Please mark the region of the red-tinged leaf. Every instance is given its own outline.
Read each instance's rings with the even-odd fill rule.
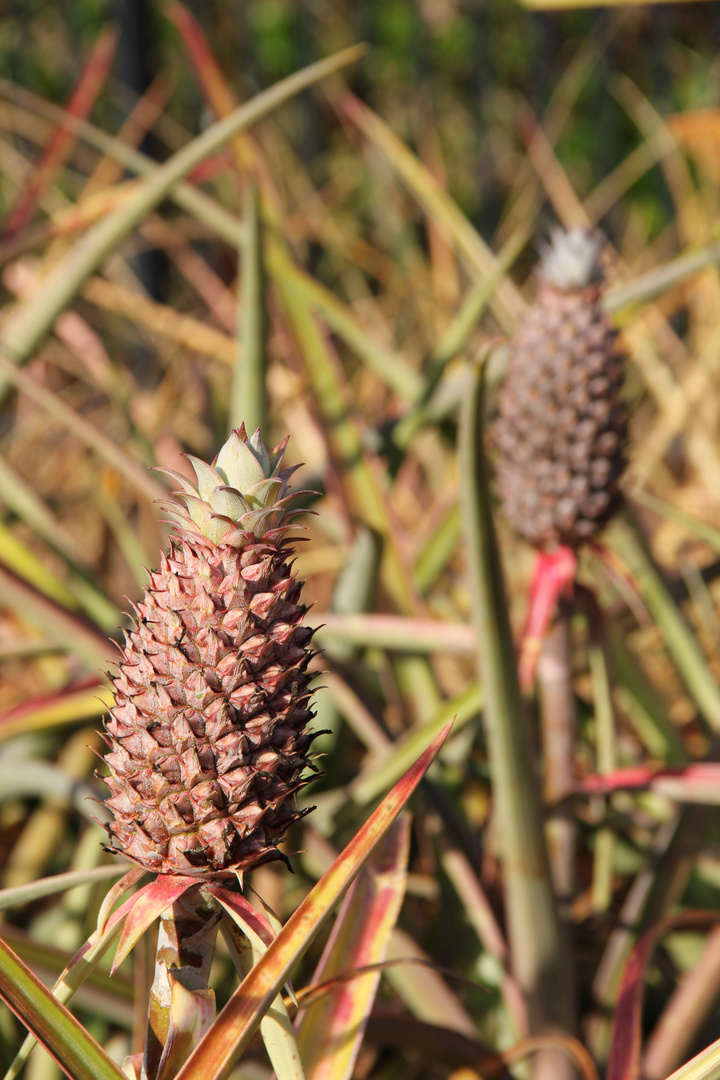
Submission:
[[[142,1080],[144,1057],[144,1052],[141,1051],[132,1055],[128,1055],[124,1060],[123,1065],[123,1071],[129,1080]]]
[[[630,790],[648,788],[658,776],[678,776],[688,770],[674,768],[661,770],[651,766],[639,765],[630,767],[617,769],[603,775],[593,774],[588,776],[578,783],[577,792],[587,795],[607,795],[619,790]],[[715,765],[714,769],[719,770],[720,766]]]
[[[106,664],[112,653],[112,646],[107,637],[92,626],[85,620],[43,594],[31,585],[4,567],[0,565],[0,593],[3,607],[17,611],[21,616],[42,629],[49,641],[63,650],[76,655],[85,661],[86,666],[96,673],[98,666]]]
[[[208,105],[218,119],[228,116],[237,106],[237,98],[199,25],[187,7],[177,2],[171,4],[167,10],[168,15],[175,25],[182,38],[199,87]],[[241,174],[250,167],[258,178],[266,204],[276,214],[280,209],[280,202],[272,176],[265,163],[252,133],[246,131],[235,136],[232,142],[237,167]]]
[[[104,954],[134,904],[135,897],[131,896],[125,903],[108,917],[101,929],[97,930],[83,944],[73,957],[52,988],[52,994],[60,1002],[67,1003],[76,991],[91,974]],[[28,1035],[14,1059],[7,1075],[12,1078],[17,1077],[36,1042],[35,1035]]]
[[[230,155],[226,152],[209,158],[197,166],[188,173],[187,181],[192,184],[199,185],[212,179],[230,170],[232,166],[232,161]]]
[[[269,1010],[260,1022],[260,1034],[278,1080],[306,1080],[300,1059],[292,1023],[282,997],[279,993]],[[242,928],[238,917],[234,915],[232,923],[224,922],[222,932],[228,945],[229,951],[237,972],[242,981],[267,949],[252,932],[248,934],[246,926]],[[293,1004],[298,1004],[290,986],[285,984]]]
[[[189,889],[200,885],[197,878],[175,875],[160,875],[145,886],[132,898],[133,903],[124,925],[111,970],[113,974],[140,938],[154,921]]]
[[[25,183],[19,199],[8,215],[2,235],[7,238],[19,232],[31,218],[39,197],[50,185],[77,138],[76,132],[61,124],[53,133],[32,176]],[[65,111],[70,118],[83,119],[89,115],[106,80],[114,58],[119,39],[119,29],[107,26],[101,33],[68,103]]]
[[[106,895],[102,903],[98,914],[97,933],[102,936],[110,918],[114,904],[131,888],[140,881],[147,872],[144,868],[137,866],[132,866],[121,879],[112,886]]]
[[[220,68],[209,44],[199,25],[187,7],[180,3],[172,3],[167,9],[167,15],[175,25],[182,38],[201,90],[208,104],[218,116],[226,115],[236,107],[237,102]]]
[[[387,796],[292,915],[276,939],[248,974],[219,1015],[210,1033],[204,1037],[178,1075],[177,1080],[225,1080],[251,1039],[254,1032],[295,965],[329,917],[335,905],[359,873],[375,846],[397,818],[432,763],[448,735],[452,725],[448,724]]]
[[[264,946],[268,946],[275,940],[276,935],[266,917],[256,909],[243,897],[219,885],[210,885],[206,890],[218,900],[243,930],[248,930],[257,937]]]
[[[4,941],[0,940],[0,997],[44,1047],[72,1080],[126,1080],[123,1073],[79,1022],[52,994],[8,946]]]
[[[663,920],[646,932],[636,944],[625,967],[613,1023],[613,1031],[606,1080],[638,1080],[640,1072],[642,1033],[642,1013],[646,970],[654,949],[663,935],[672,930],[709,926],[720,921],[720,912],[698,911],[681,913]]]
[[[526,693],[531,689],[534,682],[538,658],[559,597],[571,593],[577,569],[577,561],[573,551],[568,547],[562,546],[550,553],[541,553],[538,557],[530,593],[529,611],[521,639],[519,669],[521,689]]]
[[[107,686],[100,683],[94,676],[55,693],[31,699],[0,713],[0,741],[22,734],[74,724],[82,720],[101,715],[112,705],[112,695]],[[110,645],[108,641],[106,653],[110,653]]]
[[[83,982],[84,978],[75,979],[75,975],[79,969],[86,968],[85,977],[93,968],[87,966],[87,959],[88,955],[95,957],[98,947],[104,941],[110,940],[120,925],[130,913],[135,902],[136,894],[126,900],[118,909],[110,914],[104,921],[102,928],[97,929],[83,944],[74,955],[52,989],[54,993],[61,992],[58,996],[60,1000],[68,1000],[71,995],[63,996],[65,987],[70,987],[73,991]]]
[[[384,962],[390,936],[397,919],[405,892],[406,871],[409,848],[409,818],[399,818],[384,836],[346,896],[313,979],[314,983],[334,979],[354,969],[371,967],[367,973],[351,981],[341,981],[328,993],[304,1011],[298,1027],[298,1047],[308,1080],[348,1080],[354,1067],[380,980],[380,970],[371,968]]]
[[[657,768],[641,765],[617,769],[607,774],[587,776],[578,784],[577,792],[587,795],[607,795],[619,790],[651,789],[667,797],[681,801],[714,804],[720,802],[720,764],[712,762],[700,762],[682,767]]]

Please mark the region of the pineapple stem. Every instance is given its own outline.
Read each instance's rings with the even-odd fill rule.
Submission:
[[[576,715],[572,679],[572,652],[571,635],[572,601],[566,596],[559,596],[555,624],[545,638],[538,662],[537,678],[539,695],[541,736],[543,749],[543,797],[545,804],[551,808],[545,823],[545,829],[552,883],[558,903],[558,915],[564,928],[569,924],[569,905],[576,888],[575,865],[577,829],[568,795],[574,790],[574,751],[576,732]],[[533,1080],[573,1080],[578,1074],[569,1058],[553,1049],[539,1054],[534,1063]],[[568,955],[566,977],[571,986],[574,975]]]
[[[264,277],[260,199],[256,182],[252,176],[247,176],[243,206],[245,232],[241,241],[239,256],[241,261],[241,287],[238,294],[238,323],[242,331],[238,338],[238,353],[233,374],[230,421],[237,427],[243,419],[248,431],[265,430],[267,423],[266,378],[266,348],[267,318],[264,295]]]
[[[215,1016],[214,992],[207,987],[215,948],[218,925],[223,916],[222,908],[198,885],[185,893],[161,916],[156,955],[155,973],[150,993],[147,1034],[142,1074],[142,1080],[172,1080]]]
[[[575,890],[575,871],[576,827],[571,807],[567,798],[574,789],[574,750],[576,731],[576,717],[572,678],[572,657],[571,632],[572,604],[562,596],[558,603],[555,625],[545,639],[538,663],[538,682],[544,769],[543,784],[543,799],[551,809],[546,822],[546,833],[553,885],[562,910],[567,907]]]

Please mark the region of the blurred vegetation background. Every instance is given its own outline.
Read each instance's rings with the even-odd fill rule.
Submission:
[[[292,836],[294,878],[271,866],[252,875],[264,897],[284,917],[444,719],[457,714],[455,733],[416,806],[407,898],[390,954],[438,965],[390,967],[355,1076],[410,1080],[447,1075],[476,1061],[478,1041],[504,1053],[525,1033],[508,973],[501,874],[489,825],[492,793],[476,672],[468,578],[458,511],[457,415],[471,360],[502,349],[533,293],[537,246],[553,223],[600,226],[610,238],[608,297],[632,354],[627,393],[635,409],[627,484],[661,575],[633,540],[607,540],[615,564],[583,559],[580,579],[597,600],[610,640],[608,670],[587,610],[575,613],[572,688],[579,719],[574,765],[578,778],[621,765],[675,766],[706,757],[720,728],[718,576],[720,547],[720,278],[715,267],[720,197],[720,3],[694,3],[538,12],[506,0],[253,0],[188,4],[237,100],[244,101],[291,73],[350,44],[368,42],[369,54],[338,78],[295,98],[192,174],[189,181],[226,213],[213,228],[208,216],[163,199],[83,282],[77,302],[26,357],[19,392],[0,375],[0,873],[5,890],[47,875],[107,863],[84,795],[102,790],[93,777],[106,645],[166,539],[154,500],[164,492],[152,464],[187,472],[183,451],[210,459],[244,413],[238,370],[254,344],[267,362],[267,443],[290,433],[289,459],[306,461],[302,485],[322,492],[298,566],[325,631],[326,690],[317,696],[324,775],[308,792],[317,809]],[[31,323],[33,291],[93,221],[112,211],[138,163],[118,158],[96,132],[113,133],[161,163],[214,122],[218,102],[174,10],[144,2],[18,0],[0,8],[0,265],[6,330],[19,313]],[[649,895],[646,925],[682,906],[720,911],[720,837],[711,806],[701,806],[674,848],[667,838],[678,800],[661,790],[577,799],[577,888],[562,913],[571,935],[580,1036],[601,1069],[607,1061],[620,977]],[[672,1009],[678,979],[697,970],[700,1001],[679,1040],[665,1035],[643,1075],[658,1080],[718,1034],[716,969],[701,933],[677,930],[652,967],[644,1032]],[[54,976],[91,929],[104,887],[88,884],[64,897],[7,902],[5,930],[19,954]],[[131,1003],[144,972],[138,960],[133,974],[101,979],[77,1007],[84,1023],[121,1058],[138,1040],[143,1012]],[[88,61],[113,22],[121,31],[109,76],[100,82],[87,127],[39,181],[43,150]],[[499,521],[513,626],[519,633],[527,607],[532,555]],[[246,338],[247,227],[255,219],[264,238],[265,326]],[[690,251],[706,259],[689,286],[681,269],[660,283],[654,271]],[[8,1066],[21,1038],[19,1025],[2,1010],[0,1058]],[[647,886],[629,934],[625,904],[639,881]],[[258,184],[259,204],[238,177],[236,152]],[[610,713],[611,746],[602,766],[598,732]],[[56,1074],[39,1055],[27,1067],[34,1080]],[[240,1077],[269,1077],[260,1051]],[[19,226],[9,226],[27,190],[35,195]],[[351,622],[363,613],[405,621]],[[218,984],[227,989],[232,975],[219,964]]]
[[[662,114],[712,105],[717,99],[718,74],[715,48],[720,21],[716,3],[684,3],[604,9],[533,12],[502,0],[360,0],[356,3],[262,0],[226,4],[209,2],[188,5],[199,20],[231,85],[244,98],[316,59],[361,40],[371,45],[370,55],[350,77],[354,91],[411,143],[436,130],[452,196],[486,237],[494,234],[508,209],[507,194],[512,187],[531,113],[538,117],[548,107],[570,65],[586,68],[556,152],[579,192],[589,191],[639,143],[637,128],[617,98],[618,77],[627,75]],[[98,105],[98,122],[115,122],[160,71],[174,83],[166,113],[191,132],[203,123],[203,100],[161,5],[141,0],[45,4],[20,0],[2,14],[0,24],[0,75],[60,104],[76,80],[79,62],[108,20],[117,20],[123,28],[112,99]],[[320,171],[337,148],[337,122],[330,111],[299,101],[292,113],[292,144],[304,163]],[[640,185],[652,237],[671,221],[674,213],[662,180],[654,171]],[[624,223],[617,208],[613,225],[621,230]]]

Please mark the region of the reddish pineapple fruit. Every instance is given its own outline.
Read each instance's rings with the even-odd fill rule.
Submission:
[[[308,664],[312,656],[311,629],[302,624],[306,609],[300,602],[301,585],[292,574],[292,549],[287,534],[294,511],[288,509],[287,482],[294,469],[281,469],[286,440],[268,453],[258,431],[250,439],[243,428],[234,431],[211,466],[192,457],[198,487],[174,473],[184,490],[184,509],[174,503],[171,512],[178,523],[169,548],[136,610],[137,624],[128,632],[114,687],[116,704],[106,722],[108,806],[115,818],[106,826],[112,849],[153,872],[211,879],[242,872],[281,856],[277,848],[289,825],[300,817],[294,795],[305,784],[312,739]]]

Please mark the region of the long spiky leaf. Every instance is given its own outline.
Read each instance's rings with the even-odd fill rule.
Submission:
[[[212,1031],[202,1040],[178,1075],[177,1080],[225,1080],[252,1036],[254,1031],[297,961],[304,953],[338,901],[365,864],[373,848],[400,813],[442,746],[451,728],[448,724],[398,784],[393,789],[290,918],[277,938],[253,968],[218,1017]]]

